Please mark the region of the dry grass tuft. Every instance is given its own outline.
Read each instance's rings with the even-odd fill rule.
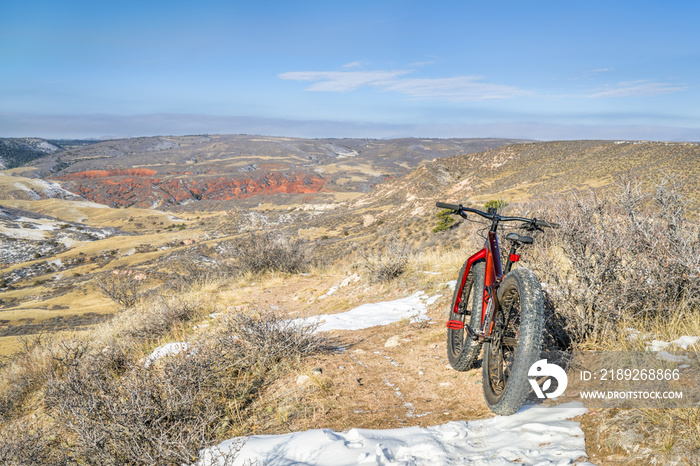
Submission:
[[[364,261],[364,266],[368,273],[371,281],[378,282],[388,282],[394,280],[406,272],[410,260],[414,253],[411,247],[405,243],[400,244],[394,241],[390,241],[387,245],[382,245],[371,251],[361,251],[360,254]]]

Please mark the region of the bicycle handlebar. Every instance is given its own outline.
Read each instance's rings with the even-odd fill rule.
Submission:
[[[441,202],[437,202],[436,205],[437,207],[451,210],[458,211],[463,207],[460,205],[449,204]]]
[[[489,213],[468,207],[464,207],[461,205],[450,204],[441,202],[437,202],[436,207],[452,210],[461,215],[464,215],[463,212],[469,212],[474,213],[491,220],[496,219],[499,221],[521,221],[539,227],[559,228],[559,224],[544,221],[536,219],[530,219],[522,217],[507,217],[501,216],[495,213]]]

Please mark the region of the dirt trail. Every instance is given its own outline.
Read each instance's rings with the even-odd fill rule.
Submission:
[[[341,431],[353,428],[388,429],[412,426],[426,427],[444,424],[451,421],[465,421],[494,417],[484,402],[480,361],[475,368],[465,372],[457,372],[449,366],[445,352],[444,310],[449,306],[451,291],[447,286],[439,286],[431,295],[442,294],[428,309],[426,321],[415,323],[405,320],[392,324],[351,331],[333,331],[325,333],[344,350],[312,358],[299,372],[280,380],[272,392],[288,401],[276,401],[278,412],[259,422],[249,433],[283,433],[323,428]],[[361,281],[338,287],[328,296],[329,291],[348,277],[300,276],[291,282],[279,281],[248,289],[249,294],[237,296],[260,309],[277,309],[295,317],[325,313],[345,312],[362,304],[393,300],[411,295],[416,290],[377,285],[368,285]],[[605,420],[601,413],[594,411],[577,418],[586,435],[586,446],[590,461],[597,465],[618,464],[637,464],[645,458],[593,443]],[[264,398],[260,403],[270,403],[270,398]]]

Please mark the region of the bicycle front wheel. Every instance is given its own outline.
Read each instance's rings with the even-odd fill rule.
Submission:
[[[448,321],[459,322],[458,326],[448,327],[447,336],[447,354],[450,365],[458,371],[467,371],[473,367],[478,357],[482,344],[470,339],[465,326],[468,325],[478,333],[481,322],[481,307],[484,282],[484,274],[485,266],[483,261],[479,261],[472,264],[464,287],[461,291],[461,301],[457,313],[453,312],[460,291],[460,287],[467,267],[467,261],[463,266],[458,277],[450,309],[448,311]]]
[[[501,415],[511,415],[521,408],[531,388],[528,380],[528,370],[539,358],[541,349],[544,320],[544,308],[542,291],[538,279],[529,269],[517,268],[506,275],[498,289],[498,298],[499,306],[495,314],[492,339],[484,345],[483,380],[483,390],[487,404],[494,413]]]

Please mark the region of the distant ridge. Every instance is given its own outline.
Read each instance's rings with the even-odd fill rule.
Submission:
[[[50,154],[60,151],[62,147],[43,139],[37,138],[0,138],[0,170],[15,168],[29,163]]]
[[[362,207],[396,205],[412,206],[408,211],[433,209],[432,201],[438,198],[445,201],[482,203],[491,199],[503,199],[512,202],[535,199],[554,193],[610,186],[621,176],[639,177],[643,181],[659,177],[664,173],[675,176],[684,184],[686,192],[696,197],[691,199],[697,207],[700,197],[700,143],[680,143],[582,140],[573,141],[535,142],[502,146],[488,151],[439,159],[423,165],[404,178],[385,183],[355,201],[355,205]]]
[[[16,170],[17,174],[54,180],[61,183],[64,188],[89,200],[116,207],[137,207],[222,209],[231,204],[254,205],[264,196],[272,203],[331,202],[343,197],[358,195],[386,180],[405,176],[422,163],[438,158],[482,151],[518,141],[505,139],[436,139],[412,138],[385,140],[369,139],[309,139],[240,135],[202,135],[177,137],[145,137],[103,141],[90,144],[75,144],[63,150],[57,150]]]

